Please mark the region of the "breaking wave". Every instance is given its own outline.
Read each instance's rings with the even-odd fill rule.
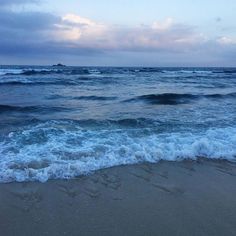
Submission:
[[[15,75],[23,75],[27,76],[38,75],[45,75],[56,74],[75,75],[83,75],[95,73],[94,71],[82,68],[78,68],[80,69],[0,69],[0,75],[10,76]]]
[[[25,127],[24,129],[12,132],[0,142],[0,182],[25,181],[39,181],[44,182],[50,179],[64,179],[73,178],[97,170],[110,167],[145,162],[155,163],[161,160],[174,161],[178,161],[186,159],[191,159],[195,160],[199,157],[203,157],[211,159],[225,159],[231,161],[236,161],[236,127],[210,129],[202,132],[147,133],[145,129],[127,129],[124,127],[121,129],[111,129],[107,128],[99,129],[87,129],[74,122],[64,121],[51,121],[36,125]]]

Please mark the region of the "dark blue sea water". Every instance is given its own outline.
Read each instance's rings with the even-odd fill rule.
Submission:
[[[155,163],[161,160],[178,161],[185,159],[194,159],[201,157],[236,161],[236,69],[232,68],[124,68],[68,67],[0,66],[0,182],[27,181],[71,178],[103,168],[142,162],[151,162]]]

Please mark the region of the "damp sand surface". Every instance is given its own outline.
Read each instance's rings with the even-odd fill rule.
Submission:
[[[236,235],[236,164],[225,161],[212,161],[201,159],[197,161],[169,162],[164,161],[156,164],[142,164],[130,166],[122,166],[98,171],[92,174],[72,180],[52,180],[45,183],[34,182],[20,183],[0,184],[0,223],[1,235],[6,236],[68,235],[72,236],[95,235],[143,235],[186,235],[207,236]]]

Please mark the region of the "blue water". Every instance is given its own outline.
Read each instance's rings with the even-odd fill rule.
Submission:
[[[120,165],[132,164],[142,162],[151,162],[155,163],[160,160],[179,161],[186,159],[194,159],[201,157],[236,161],[236,69],[232,68],[122,68],[70,67],[0,66],[0,182],[27,181],[46,181],[50,179],[60,179],[71,178],[100,169]]]

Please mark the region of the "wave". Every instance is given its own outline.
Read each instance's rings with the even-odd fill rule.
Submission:
[[[236,73],[236,69],[225,69],[223,70],[213,70],[212,73],[220,74],[224,73],[222,74],[232,74]]]
[[[159,72],[164,73],[164,71],[162,69],[158,68],[140,68],[142,69],[137,69],[133,71],[136,72],[146,72],[144,73],[149,72]]]
[[[57,78],[53,77],[49,78],[28,78],[24,77],[12,78],[5,78],[0,80],[0,86],[5,86],[9,85],[16,86],[27,86],[54,85],[62,85],[66,86],[67,85],[74,86],[84,84],[89,84],[87,83],[94,84],[96,83],[101,84],[115,84],[119,82],[109,77],[104,77],[84,76],[86,77],[82,76],[81,77],[75,78],[66,78],[68,79],[62,78]]]
[[[56,74],[75,75],[83,75],[94,74],[98,74],[98,72],[91,70],[80,68],[78,69],[3,69],[1,70],[0,68],[0,75],[10,76],[15,75],[23,75],[27,76],[38,75],[45,75]]]
[[[16,86],[31,85],[29,86],[44,85],[49,85],[60,84],[65,85],[65,82],[62,81],[62,82],[45,81],[24,81],[26,80],[22,81],[18,80],[19,81],[13,80],[15,81],[11,81],[7,80],[9,81],[0,81],[0,86],[12,85],[13,86],[15,85]]]
[[[0,69],[0,77],[2,75],[6,75],[10,74],[15,75],[20,74],[24,71],[21,69]]]
[[[100,96],[75,96],[77,97],[69,96],[53,95],[51,96],[50,96],[47,98],[51,100],[62,99],[78,100],[93,101],[112,101],[117,99],[117,97]]]
[[[213,94],[205,95],[202,97],[211,98],[235,98],[236,97],[236,93],[230,93],[226,94]]]
[[[82,83],[79,81],[72,81],[74,80],[68,81],[54,81],[46,80],[44,81],[0,81],[0,86],[12,85],[13,86],[25,86],[27,85],[32,86],[49,85],[71,85],[71,86],[75,85],[79,85]]]
[[[58,74],[62,73],[62,70],[26,70],[22,72],[21,75],[29,75],[27,76],[32,75],[41,75],[54,74]]]
[[[110,119],[102,120],[89,119],[85,120],[73,121],[75,125],[79,125],[81,127],[96,127],[100,129],[105,128],[124,128],[128,129],[133,128],[148,128],[152,127],[152,128],[156,127],[162,123],[161,121],[157,120],[150,119],[146,118],[128,118],[124,119],[120,119],[114,120]]]
[[[5,105],[0,105],[0,113],[7,112],[54,112],[67,111],[68,109],[69,108],[59,107],[55,107],[37,106],[23,106]]]
[[[0,70],[1,75],[11,76],[12,75],[34,75],[38,74],[40,75],[56,73],[60,73],[63,71],[59,70],[54,70],[56,69],[52,70],[42,69],[43,70],[37,69],[38,70],[30,69],[16,69],[18,70],[10,69],[12,70],[8,69],[10,70],[2,70],[2,71]]]
[[[220,94],[207,94],[203,95],[199,94],[187,94],[169,93],[165,93],[163,94],[153,94],[138,96],[138,97],[126,100],[123,102],[143,101],[145,101],[151,104],[156,105],[172,105],[185,104],[197,99],[206,98],[218,99],[223,98],[234,98],[236,97],[236,93]]]
[[[143,129],[147,128],[147,129],[151,128],[157,130],[161,132],[172,129],[172,126],[176,126],[176,123],[174,124],[169,123],[165,121],[163,122],[162,120],[147,118],[143,118],[139,117],[141,118],[134,118],[112,119],[107,119],[103,120],[97,119],[69,119],[51,120],[50,122],[52,125],[59,124],[59,126],[66,126],[70,125],[74,127],[78,127],[86,129],[94,129],[98,130],[105,129],[128,129],[126,130],[135,129]],[[36,118],[28,117],[28,120],[24,119],[22,124],[20,125],[24,125],[31,124],[38,125],[46,121],[39,119],[41,118]],[[45,111],[49,111],[50,112],[52,108],[45,108],[44,106]],[[56,106],[55,110],[61,111],[62,109]],[[33,108],[32,112],[34,109],[37,111],[41,108],[37,107],[37,108]],[[6,125],[10,122],[6,121]],[[148,131],[152,132],[151,130]],[[200,128],[202,127],[197,127]]]
[[[15,75],[24,75],[28,76],[35,75],[60,74],[71,75],[91,75],[112,74],[135,73],[152,73],[171,74],[175,74],[173,75],[179,74],[183,75],[184,74],[192,76],[191,74],[195,75],[203,76],[213,74],[232,74],[236,73],[236,68],[205,68],[207,69],[201,68],[177,68],[145,67],[141,68],[137,67],[123,68],[116,67],[118,68],[112,67],[113,68],[105,67],[96,68],[76,67],[54,68],[50,67],[38,68],[30,67],[28,68],[0,68],[0,75],[4,75],[8,76]]]
[[[16,81],[0,81],[0,86],[3,85],[21,85],[28,84],[32,84],[32,82],[28,82]]]
[[[202,157],[213,159],[225,159],[231,161],[236,161],[236,127],[220,128],[211,129],[196,133],[192,132],[158,133],[147,134],[144,129],[133,130],[123,129],[90,129],[84,128],[72,122],[56,122],[54,121],[26,127],[23,129],[9,133],[4,140],[0,141],[0,182],[27,181],[39,181],[44,182],[50,179],[65,179],[72,178],[101,169],[121,165],[135,164],[142,162],[147,162],[156,163],[161,160],[174,161],[180,161],[186,159],[195,159]]]
[[[117,97],[113,97],[97,96],[79,96],[77,97],[73,97],[73,99],[78,100],[89,100],[106,101],[113,100],[117,99]]]

